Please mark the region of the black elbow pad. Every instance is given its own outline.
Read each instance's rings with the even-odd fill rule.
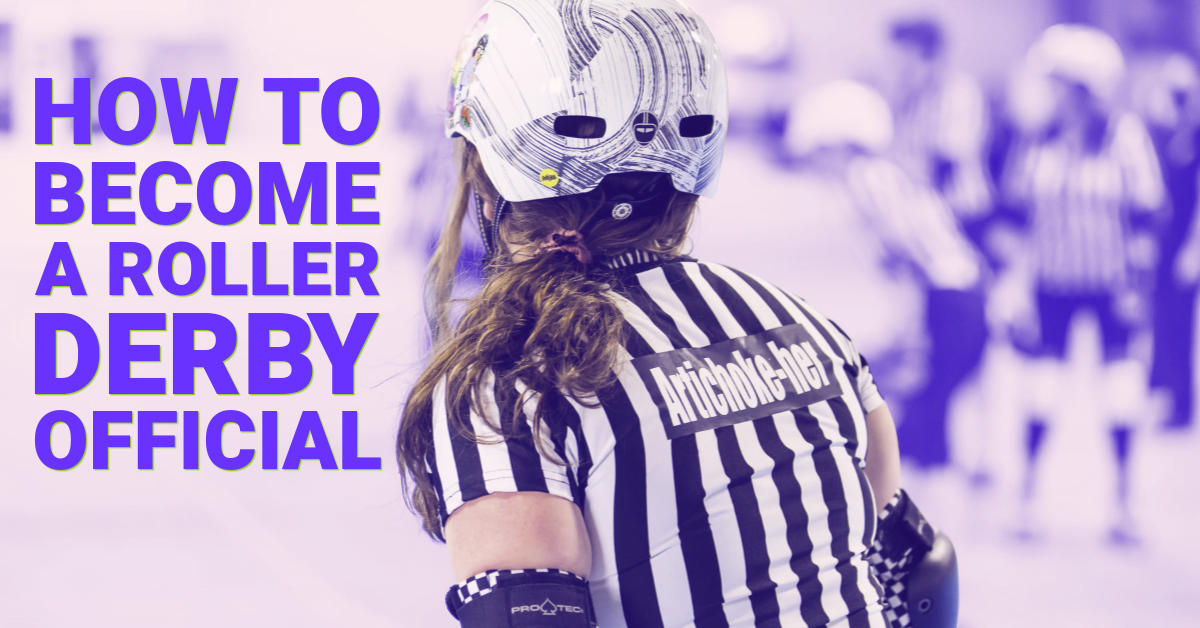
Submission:
[[[446,599],[448,609],[464,628],[595,628],[596,622],[587,582],[584,578],[566,571],[554,569],[530,570],[492,570],[470,578],[449,590]]]
[[[949,537],[940,531],[935,534],[933,545],[914,566],[907,579],[907,601],[912,628],[953,628],[957,625],[958,603],[958,575],[956,554]]]

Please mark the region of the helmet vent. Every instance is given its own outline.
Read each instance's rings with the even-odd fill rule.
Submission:
[[[714,115],[700,115],[688,116],[681,119],[679,125],[679,132],[681,137],[690,138],[703,137],[708,135],[712,132],[714,125]]]
[[[560,136],[584,139],[593,139],[602,138],[606,131],[606,121],[602,118],[590,116],[562,115],[554,118],[554,133]]]

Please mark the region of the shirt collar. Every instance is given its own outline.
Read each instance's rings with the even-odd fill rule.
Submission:
[[[636,250],[627,252],[621,255],[610,258],[606,261],[606,265],[611,269],[622,269],[630,267],[660,262],[664,259],[659,255],[655,253],[646,251]]]

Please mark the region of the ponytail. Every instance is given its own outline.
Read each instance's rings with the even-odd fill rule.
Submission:
[[[506,387],[521,383],[525,391],[514,400],[513,414],[520,416],[532,401],[532,436],[542,456],[559,464],[567,463],[544,449],[545,398],[559,393],[586,407],[596,407],[596,393],[614,385],[623,342],[624,320],[613,291],[616,279],[602,262],[630,250],[644,250],[670,257],[680,254],[695,207],[696,196],[679,193],[652,214],[617,221],[599,213],[603,198],[596,193],[516,203],[500,225],[501,248],[479,293],[466,301],[461,318],[455,326],[450,319],[454,274],[462,247],[461,234],[473,188],[488,199],[496,196],[471,144],[458,140],[459,183],[452,200],[447,225],[427,270],[425,295],[434,347],[430,363],[419,377],[402,412],[397,439],[397,456],[409,506],[423,517],[426,532],[443,541],[437,498],[425,462],[433,441],[432,422],[434,403],[446,407],[449,427],[477,442],[466,408],[483,419],[503,439],[516,437],[516,424],[506,430],[482,409],[483,386],[491,373]],[[433,393],[444,379],[445,397]]]

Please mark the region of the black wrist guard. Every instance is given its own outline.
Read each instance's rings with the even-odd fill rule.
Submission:
[[[466,628],[595,628],[596,621],[586,580],[578,575],[555,569],[531,570],[490,570],[451,587],[446,596],[447,609]]]
[[[958,593],[957,562],[953,546],[948,537],[930,525],[904,491],[900,490],[887,506],[879,521],[875,542],[867,554],[867,560],[873,573],[884,589],[885,614],[892,628],[953,628],[957,623]]]

